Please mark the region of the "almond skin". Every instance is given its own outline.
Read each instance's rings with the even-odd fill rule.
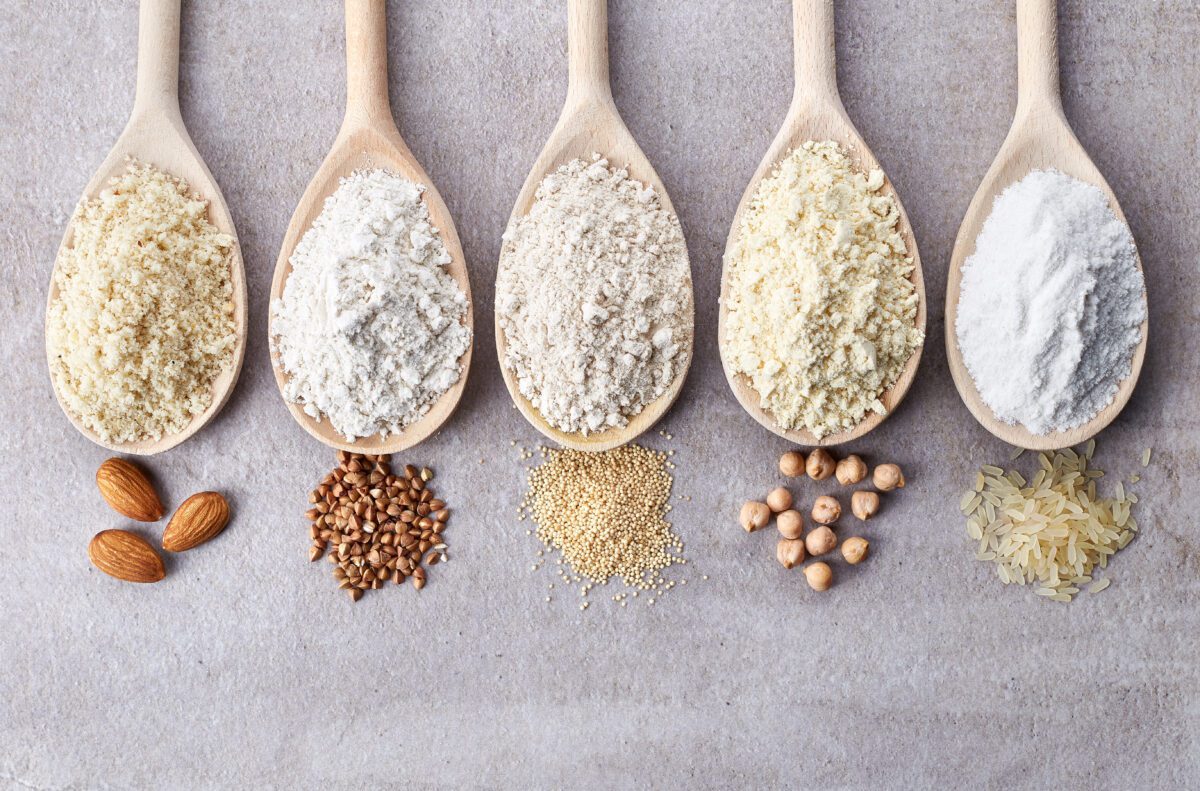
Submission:
[[[230,511],[228,504],[224,497],[217,492],[208,491],[194,494],[182,503],[171,518],[163,534],[162,544],[164,549],[171,552],[182,552],[193,548],[213,538],[223,530],[229,521]]]
[[[156,492],[143,472],[131,462],[118,458],[110,458],[101,464],[96,473],[96,483],[103,498],[115,511],[131,519],[144,522],[155,522],[163,517],[165,510]]]
[[[110,576],[125,581],[141,583],[154,583],[164,578],[165,572],[163,561],[151,545],[141,537],[125,530],[109,529],[96,534],[91,541],[88,548],[89,557],[94,566]]]

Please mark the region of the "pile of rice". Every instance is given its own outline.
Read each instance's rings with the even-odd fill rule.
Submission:
[[[1089,466],[1096,446],[1092,439],[1082,454],[1070,449],[1038,454],[1039,468],[1030,482],[1017,471],[986,465],[979,471],[974,488],[963,495],[961,509],[967,516],[967,534],[977,542],[976,559],[994,563],[998,575],[1005,584],[1037,585],[1035,592],[1054,601],[1069,602],[1086,584],[1090,593],[1107,588],[1109,579],[1093,580],[1094,570],[1107,568],[1108,559],[1133,539],[1139,527],[1130,511],[1139,498],[1118,482],[1112,498],[1098,498],[1096,487],[1104,472]]]

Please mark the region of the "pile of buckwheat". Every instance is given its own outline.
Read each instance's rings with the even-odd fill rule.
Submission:
[[[338,451],[338,464],[308,496],[312,506],[306,514],[311,522],[310,561],[316,561],[329,549],[328,560],[334,565],[333,576],[356,602],[366,589],[378,589],[389,580],[398,585],[411,578],[416,589],[424,588],[427,578],[426,568],[446,559],[446,546],[443,535],[450,512],[443,501],[435,497],[428,484],[434,476],[430,469],[407,465],[400,474],[392,474],[389,455],[365,455]]]

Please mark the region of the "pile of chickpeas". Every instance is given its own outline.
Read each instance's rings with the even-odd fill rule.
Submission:
[[[805,534],[804,516],[796,508],[792,493],[787,487],[777,487],[768,494],[765,501],[746,501],[741,508],[738,522],[749,533],[769,526],[773,515],[780,535],[776,548],[777,561],[788,570],[803,564],[807,558],[819,558],[839,548],[839,540],[834,531],[842,514],[842,504],[836,496],[827,494],[816,497],[810,512],[813,527]],[[860,456],[851,454],[837,462],[827,450],[817,448],[806,457],[798,451],[785,452],[779,460],[779,470],[785,477],[796,478],[806,475],[814,481],[824,481],[834,476],[843,487],[859,484],[867,478],[869,468]],[[879,512],[881,493],[905,487],[905,480],[900,467],[892,462],[875,466],[870,478],[875,491],[859,490],[851,493],[850,511],[860,521],[869,520]],[[827,562],[815,560],[802,568],[809,586],[818,592],[828,590],[833,582],[833,570]],[[867,539],[854,535],[840,542],[840,553],[848,564],[857,565],[867,557],[869,546]]]

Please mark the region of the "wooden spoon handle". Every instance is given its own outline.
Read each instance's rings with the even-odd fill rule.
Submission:
[[[568,104],[584,101],[612,101],[610,81],[607,29],[607,0],[568,0],[568,35],[569,65]]]
[[[393,127],[388,88],[386,0],[345,0],[347,83],[346,121],[366,125],[382,123]]]
[[[1057,0],[1017,0],[1018,60],[1018,115],[1042,109],[1061,114],[1061,103],[1057,38]]]
[[[794,65],[795,71],[794,104],[804,101],[828,102],[831,98],[839,102],[836,73],[834,0],[793,0],[794,48]]]
[[[135,112],[164,111],[179,114],[178,91],[180,25],[181,0],[141,0],[139,11],[138,49],[137,62],[137,82],[134,107]]]

